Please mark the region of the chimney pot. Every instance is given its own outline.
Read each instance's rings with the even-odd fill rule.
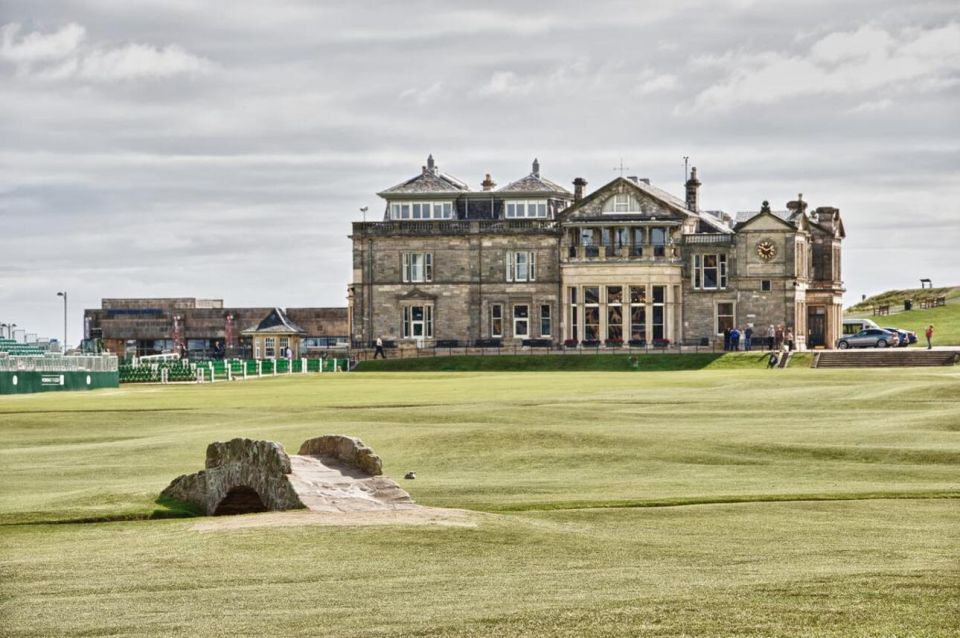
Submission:
[[[496,187],[496,183],[492,179],[491,175],[488,173],[485,174],[485,178],[481,184],[483,191],[492,191]]]
[[[584,196],[585,187],[587,186],[587,182],[583,177],[578,177],[573,180],[574,190],[574,201],[580,201]]]

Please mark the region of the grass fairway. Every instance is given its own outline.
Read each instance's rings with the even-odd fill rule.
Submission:
[[[779,371],[366,373],[267,379],[233,384],[133,387],[113,391],[0,398],[0,635],[261,636],[632,636],[960,636],[960,373],[956,368],[852,371],[797,368]],[[199,533],[194,519],[151,520],[157,494],[173,477],[201,468],[207,443],[240,435],[277,440],[293,451],[306,438],[324,433],[358,434],[382,456],[390,476],[416,469],[419,480],[403,484],[421,504],[477,510],[474,526],[266,527]]]

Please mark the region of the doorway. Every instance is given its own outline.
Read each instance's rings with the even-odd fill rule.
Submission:
[[[823,306],[810,306],[808,309],[807,328],[808,326],[807,344],[809,348],[826,347],[826,308]]]

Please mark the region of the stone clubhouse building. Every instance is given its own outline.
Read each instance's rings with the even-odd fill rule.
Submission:
[[[353,281],[349,288],[348,320],[353,344],[369,348],[378,336],[401,347],[576,344],[614,348],[626,345],[715,344],[726,328],[752,326],[759,337],[773,324],[793,331],[798,347],[831,346],[842,333],[841,243],[845,236],[839,210],[830,206],[810,209],[801,196],[787,203],[786,210],[771,210],[766,201],[758,211],[733,214],[701,209],[697,168],[691,169],[682,200],[638,177],[619,177],[587,195],[585,179],[574,179],[572,192],[543,176],[536,159],[529,174],[498,189],[488,173],[478,190],[440,170],[431,156],[416,176],[377,194],[386,202],[382,221],[352,223]]]

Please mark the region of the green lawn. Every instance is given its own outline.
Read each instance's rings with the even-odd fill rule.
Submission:
[[[846,371],[794,369],[655,372],[507,372],[325,374],[208,385],[125,387],[118,390],[0,398],[0,635],[512,636],[517,635],[610,636],[960,636],[960,372],[956,368]],[[323,433],[357,434],[383,457],[390,476],[416,469],[419,480],[403,484],[421,504],[477,510],[475,527],[288,527],[198,533],[195,519],[153,520],[158,492],[176,475],[200,469],[208,442],[241,436],[278,440],[293,452],[302,440]]]
[[[917,310],[907,311],[886,317],[867,317],[874,320],[882,327],[886,326],[912,330],[916,332],[919,342],[912,347],[926,347],[924,332],[927,326],[932,324],[935,328],[933,343],[937,345],[960,345],[960,303],[956,302],[944,306],[923,310]]]

